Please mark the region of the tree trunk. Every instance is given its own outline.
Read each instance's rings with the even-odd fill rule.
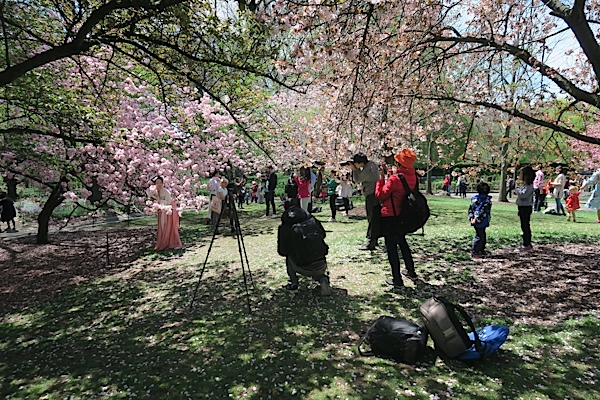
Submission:
[[[55,208],[59,205],[64,201],[64,197],[62,196],[61,185],[60,181],[54,188],[51,193],[38,217],[38,230],[36,238],[36,244],[49,244],[48,236],[49,220]]]
[[[507,159],[509,144],[510,128],[510,124],[508,124],[505,129],[503,137],[503,141],[501,149],[501,173],[500,180],[499,197],[499,201],[504,202],[508,202],[506,187],[507,173]]]
[[[427,165],[426,182],[426,194],[432,195],[433,194],[432,189],[432,169],[429,167],[433,164],[432,157],[433,157],[432,152],[433,151],[432,147],[432,143],[430,140],[428,147],[428,161]]]

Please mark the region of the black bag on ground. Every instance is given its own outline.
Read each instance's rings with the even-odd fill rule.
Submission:
[[[399,173],[398,175],[403,185],[407,195],[403,202],[399,219],[399,230],[403,233],[411,233],[415,232],[419,229],[423,228],[430,216],[430,209],[429,209],[426,197],[418,190],[418,183],[414,190],[410,189],[403,174]]]
[[[361,355],[366,356],[374,355],[385,358],[390,358],[398,362],[413,364],[421,357],[426,347],[428,335],[426,328],[411,322],[387,316],[381,316],[369,329],[361,339],[358,344],[358,350]],[[364,353],[361,349],[361,345],[366,342],[372,350]]]
[[[323,260],[328,253],[328,245],[324,242],[325,233],[320,223],[312,216],[306,220],[292,225],[292,230],[290,244],[290,255],[295,264],[301,267],[305,266],[319,260]]]
[[[469,349],[474,344],[478,353],[482,353],[483,350],[480,339],[472,321],[466,312],[460,305],[454,304],[442,297],[434,297],[422,303],[419,310],[424,321],[425,325],[435,344],[435,348],[450,358],[455,358]],[[471,340],[459,318],[457,311],[461,315],[472,331],[475,339]]]

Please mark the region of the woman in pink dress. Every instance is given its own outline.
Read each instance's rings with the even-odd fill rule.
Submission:
[[[156,251],[167,249],[181,249],[182,245],[179,234],[179,215],[177,210],[175,201],[171,199],[171,194],[164,186],[164,182],[162,176],[155,179],[156,192],[150,194],[150,199],[158,202],[159,209],[158,212],[158,224],[157,243],[155,247]]]

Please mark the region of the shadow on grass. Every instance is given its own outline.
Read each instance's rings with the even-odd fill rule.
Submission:
[[[440,361],[431,350],[417,368],[381,359],[357,356],[356,345],[361,334],[377,318],[363,315],[366,309],[416,321],[418,304],[433,293],[455,293],[458,298],[469,294],[453,286],[435,286],[421,282],[400,292],[384,291],[371,296],[350,295],[342,288],[334,287],[334,297],[320,297],[318,287],[302,289],[297,295],[266,286],[264,273],[253,274],[257,288],[251,291],[252,314],[247,313],[245,291],[240,271],[230,264],[212,265],[213,273],[202,278],[196,302],[190,310],[189,303],[198,279],[198,271],[163,268],[142,269],[129,278],[85,283],[63,293],[54,301],[31,308],[24,313],[6,317],[0,325],[3,335],[0,344],[0,372],[4,379],[0,395],[13,398],[66,397],[223,398],[227,397],[272,398],[304,397],[327,398],[338,396],[352,398],[441,398],[462,397],[488,399],[502,395],[511,399],[533,393],[551,398],[579,395],[583,398],[593,398],[599,392],[592,382],[600,366],[597,352],[599,327],[597,320],[589,319],[561,322],[553,326],[521,325],[513,329],[511,337],[519,336],[519,344],[508,343],[492,359],[472,364],[451,360]]]

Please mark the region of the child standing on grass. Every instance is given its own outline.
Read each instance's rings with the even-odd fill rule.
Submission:
[[[329,197],[329,201],[331,212],[331,217],[328,222],[336,222],[336,214],[337,208],[336,201],[337,197],[336,190],[338,186],[338,183],[336,179],[337,175],[336,171],[332,170],[329,177],[327,178],[325,183],[327,188],[327,193]]]
[[[342,178],[341,181],[336,189],[337,196],[341,197],[344,205],[344,210],[343,215],[348,217],[348,212],[350,209],[350,205],[349,198],[352,194],[352,186],[350,182],[350,174],[346,173]]]
[[[477,186],[477,192],[479,193],[472,197],[469,209],[468,216],[472,226],[475,228],[475,235],[472,248],[472,257],[478,259],[485,255],[486,255],[485,248],[487,242],[486,229],[489,225],[491,214],[491,209],[492,203],[490,195],[489,197],[490,185],[484,182],[480,182]]]
[[[570,221],[571,217],[575,223],[576,221],[576,216],[575,211],[581,208],[580,207],[579,196],[581,192],[577,186],[570,186],[568,190],[569,190],[569,194],[566,201],[566,206],[568,214],[567,221]]]
[[[522,245],[519,251],[529,251],[532,249],[531,242],[531,235],[530,220],[533,209],[533,199],[534,193],[533,182],[535,178],[535,172],[531,166],[522,167],[519,173],[519,179],[515,191],[517,195],[516,203],[518,207],[518,215],[520,219],[522,234]]]

